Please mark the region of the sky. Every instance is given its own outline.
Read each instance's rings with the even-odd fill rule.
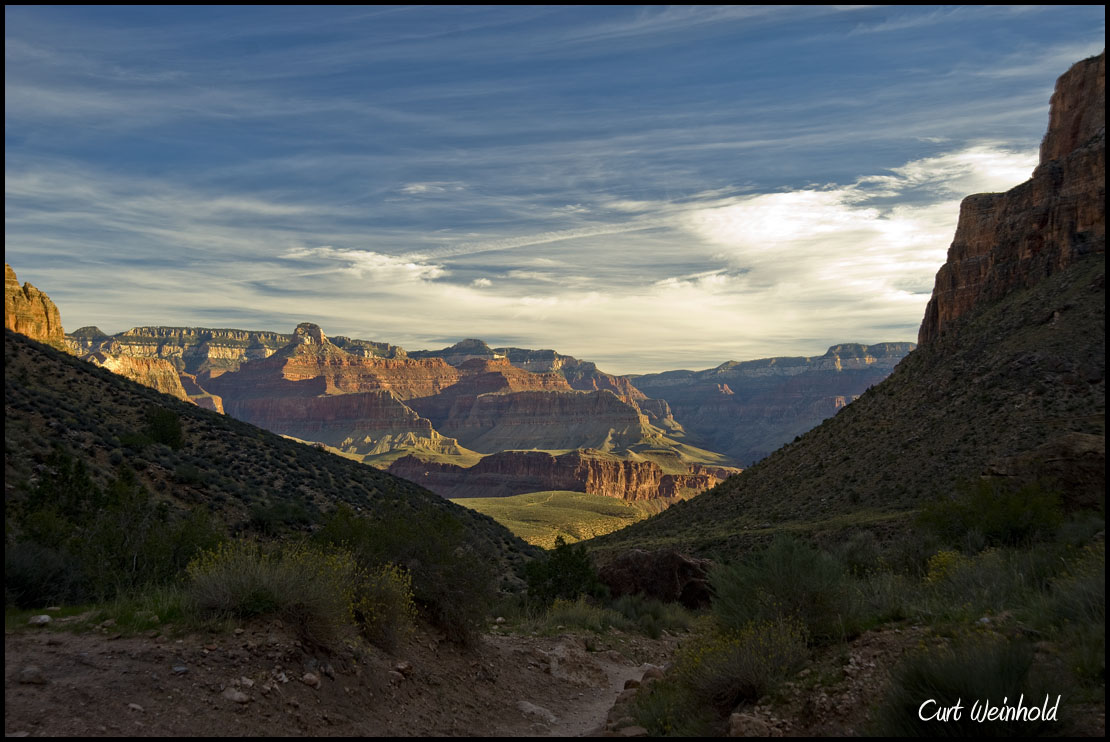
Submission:
[[[5,7],[5,262],[56,301],[66,330],[94,324],[110,334],[141,325],[229,327],[290,332],[299,322],[317,322],[326,332],[426,350],[477,337],[496,347],[553,348],[618,374],[708,368],[729,360],[820,354],[837,342],[915,341],[934,278],[950,245],[963,196],[1007,189],[1030,177],[1048,120],[1048,102],[1057,76],[1106,45],[1102,6],[296,7]]]

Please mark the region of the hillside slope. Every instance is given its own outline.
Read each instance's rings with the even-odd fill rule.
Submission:
[[[292,528],[306,528],[317,516],[344,501],[371,518],[380,513],[420,523],[441,514],[461,524],[471,545],[507,567],[518,563],[534,550],[490,519],[453,504],[408,481],[173,398],[9,331],[5,334],[5,490],[9,505],[52,468],[56,451],[84,465],[94,483],[104,485],[126,464],[158,498],[177,508],[204,506],[233,532],[253,529],[269,518]],[[149,441],[146,434],[151,411],[167,411],[179,420],[183,439],[179,448]]]
[[[907,356],[887,378],[814,430],[712,490],[645,521],[589,543],[602,552],[636,545],[676,545],[697,552],[735,553],[776,529],[829,531],[867,527],[885,528],[907,520],[908,513],[928,499],[950,491],[959,482],[990,473],[1017,481],[1049,480],[1070,505],[1097,505],[1105,496],[1105,136],[1103,99],[1090,93],[1105,79],[1105,55],[1079,63],[1058,81],[1047,142],[1071,141],[1071,150],[1045,146],[1034,178],[1004,194],[970,196],[963,202],[958,232],[923,322],[922,345]],[[979,219],[983,202],[989,201],[994,218]],[[1086,137],[1066,137],[1055,130],[1087,132]],[[985,266],[983,274],[969,274],[968,265]],[[952,295],[952,284],[971,289]]]

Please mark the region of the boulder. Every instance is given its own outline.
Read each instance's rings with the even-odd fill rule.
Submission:
[[[625,552],[599,570],[599,577],[609,588],[613,596],[639,594],[665,602],[678,602],[691,609],[708,606],[711,596],[707,576],[711,561],[687,556],[672,550],[649,551],[633,549]]]

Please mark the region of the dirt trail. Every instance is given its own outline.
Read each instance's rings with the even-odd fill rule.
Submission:
[[[578,736],[598,732],[626,680],[642,676],[645,663],[663,664],[673,651],[675,639],[654,640],[617,634],[586,640],[572,636],[548,637],[488,635],[474,649],[461,649],[425,632],[393,657],[371,648],[326,653],[306,648],[276,624],[245,627],[225,634],[181,637],[120,637],[109,627],[99,632],[78,634],[51,628],[5,632],[5,733],[9,736],[356,736]]]

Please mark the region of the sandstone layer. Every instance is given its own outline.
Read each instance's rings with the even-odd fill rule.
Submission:
[[[920,345],[932,343],[977,304],[992,302],[1020,287],[1028,287],[1074,263],[1079,257],[1105,251],[1105,54],[1080,62],[1058,79],[1051,101],[1049,129],[1041,145],[1040,162],[1031,179],[1003,194],[975,194],[962,202],[957,229],[945,263],[937,273],[935,287],[919,332]]]
[[[83,355],[82,359],[161,392],[183,400],[189,400],[189,396],[182,384],[178,371],[170,362],[164,359],[136,357],[127,355],[115,355],[102,352],[96,352]]]
[[[653,461],[629,460],[588,451],[577,451],[556,455],[543,451],[503,451],[485,457],[474,466],[464,467],[446,463],[426,462],[410,455],[398,459],[386,470],[449,498],[480,497],[498,497],[550,490],[570,490],[629,500],[642,500],[658,498],[686,498],[715,485],[733,474],[739,473],[739,469],[688,464],[685,472],[669,473]]]
[[[5,327],[43,343],[63,349],[65,337],[58,309],[47,295],[28,282],[20,286],[16,274],[9,264],[5,264]]]
[[[872,345],[842,344],[833,346],[821,357],[780,357],[741,362],[729,362],[705,371],[673,371],[635,377],[632,382],[644,392],[663,401],[692,439],[706,448],[724,453],[741,464],[753,463],[821,422],[858,397],[869,387],[882,381],[915,346],[911,343],[881,343]]]

